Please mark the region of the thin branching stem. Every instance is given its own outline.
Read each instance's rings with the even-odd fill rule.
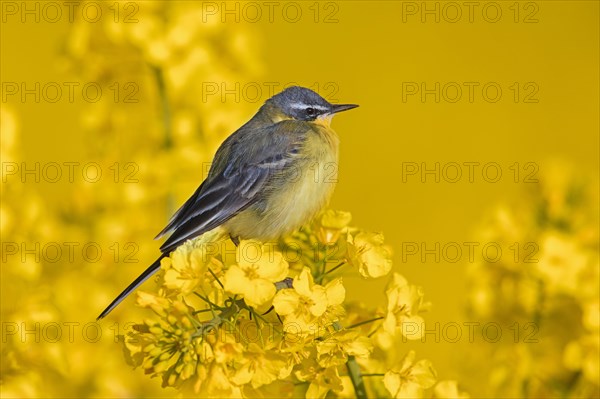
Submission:
[[[212,270],[209,266],[208,270],[213,277],[221,287],[222,288],[224,289],[224,285],[222,284],[220,280]]]
[[[354,324],[346,328],[349,329],[355,328],[360,326],[378,321],[384,319],[384,318],[385,317],[382,316],[378,317],[360,322]]]
[[[347,370],[354,389],[355,393],[357,399],[367,399],[367,395],[366,390],[363,379],[361,373],[360,367],[357,362],[354,356],[349,356],[346,365]],[[332,325],[337,332],[342,329],[341,325],[337,321]]]
[[[345,261],[343,261],[331,269],[325,272],[324,275],[325,275],[329,274],[333,272],[339,268],[347,264],[347,262]]]

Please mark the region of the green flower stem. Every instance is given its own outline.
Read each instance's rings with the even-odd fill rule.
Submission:
[[[368,399],[366,391],[360,368],[354,356],[349,356],[346,365],[349,377],[350,377],[357,399]],[[337,321],[332,325],[337,332],[342,329],[341,325]]]
[[[361,373],[360,368],[354,356],[349,356],[346,365],[351,381],[355,391],[356,397],[359,399],[366,399],[367,397],[366,391]]]
[[[171,114],[166,89],[166,85],[164,77],[163,71],[160,67],[152,65],[151,67],[154,74],[157,85],[158,92],[162,110],[163,136],[163,147],[167,149],[171,147],[173,143],[172,137],[171,122]]]
[[[217,282],[221,287],[222,288],[224,289],[224,286],[216,275],[209,266],[208,270],[213,277],[214,277]]]
[[[211,309],[216,309],[221,310],[224,309],[220,307],[210,301],[209,299],[202,295],[197,292],[194,292],[192,293],[201,299],[209,305]]]
[[[193,316],[194,315],[198,314],[212,311],[212,309],[200,309],[202,310],[197,310],[192,312]]]
[[[347,264],[347,262],[345,261],[343,261],[331,269],[325,272],[324,275],[330,274],[331,273],[341,267]]]
[[[173,138],[171,116],[171,111],[168,98],[166,84],[163,71],[159,66],[149,65],[152,71],[156,82],[162,114],[163,147],[166,151],[173,147]],[[166,205],[166,211],[168,217],[172,214],[175,207],[175,197],[170,189],[166,197],[167,204]]]
[[[360,322],[347,327],[347,329],[350,329],[355,328],[360,326],[378,321],[384,319],[384,318],[385,317],[382,316],[378,317]]]
[[[230,318],[231,318],[239,311],[241,307],[240,305],[244,304],[242,300],[237,301],[232,303],[229,307],[225,308],[216,307],[220,310],[220,314],[215,314],[213,306],[216,306],[209,301],[201,295],[195,292],[194,292],[197,296],[208,302],[211,307],[214,316],[210,321],[204,322],[199,323],[197,329],[196,333],[191,336],[194,338],[203,335],[205,331],[209,328],[216,328],[224,323],[228,323]]]

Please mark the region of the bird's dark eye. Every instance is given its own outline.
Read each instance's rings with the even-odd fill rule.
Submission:
[[[316,110],[314,108],[310,107],[308,108],[306,108],[306,112],[308,116],[314,116],[316,114]]]

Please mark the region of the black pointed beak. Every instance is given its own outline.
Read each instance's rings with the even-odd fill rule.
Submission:
[[[331,114],[333,114],[353,109],[359,106],[360,105],[354,104],[334,104],[332,109]]]

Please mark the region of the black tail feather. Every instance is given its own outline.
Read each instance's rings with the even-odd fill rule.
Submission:
[[[98,321],[103,318],[107,315],[129,295],[150,277],[157,272],[160,268],[160,263],[162,259],[167,256],[167,254],[163,254],[155,261],[140,275],[120,294],[119,294],[97,318]]]

